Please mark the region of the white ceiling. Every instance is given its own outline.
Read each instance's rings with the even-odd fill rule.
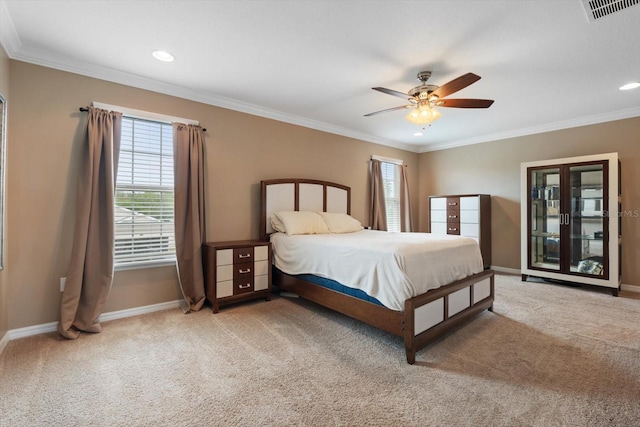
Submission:
[[[589,23],[581,0],[519,1],[272,1],[144,1],[32,1],[0,0],[0,39],[10,58],[117,82],[391,146],[419,152],[625,118],[640,116],[640,89],[619,92],[620,85],[640,79],[640,4]],[[420,137],[412,136],[420,128],[405,121],[406,109],[364,118],[363,114],[405,104],[404,100],[372,90],[376,85],[404,92],[419,84],[416,75],[419,70],[432,70],[431,84],[441,85],[469,71],[483,78],[448,98],[488,98],[496,101],[489,109],[440,108],[443,116]],[[174,63],[163,63],[151,58],[153,49],[164,49],[176,55]]]

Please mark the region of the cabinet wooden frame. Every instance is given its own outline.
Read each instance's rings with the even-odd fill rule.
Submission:
[[[617,152],[603,154],[521,163],[521,271],[524,282],[529,276],[568,282],[606,287],[611,289],[612,294],[617,296],[620,288],[621,278],[620,254],[622,241],[621,228],[621,211],[622,207],[620,163]],[[603,275],[598,275],[577,271],[571,267],[577,262],[576,254],[580,252],[576,245],[582,245],[582,240],[571,237],[581,235],[583,222],[588,216],[572,215],[572,204],[577,201],[572,199],[571,168],[601,166],[602,174],[601,216],[602,226],[602,255]],[[558,267],[551,269],[541,264],[532,262],[533,234],[545,232],[533,225],[534,212],[537,218],[547,214],[539,212],[541,208],[533,201],[542,199],[532,194],[534,186],[532,179],[533,173],[552,170],[557,168],[559,180],[558,185],[559,197],[546,199],[544,195],[543,200],[557,200],[559,204],[558,213]]]

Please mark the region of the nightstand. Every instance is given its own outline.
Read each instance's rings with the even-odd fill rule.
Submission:
[[[221,306],[263,297],[269,302],[272,283],[271,272],[271,261],[272,255],[270,242],[255,240],[242,241],[208,242],[203,245],[203,261],[206,297],[212,305],[212,312],[216,314]]]

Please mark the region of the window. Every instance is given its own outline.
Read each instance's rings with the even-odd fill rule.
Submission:
[[[385,161],[381,161],[381,167],[384,193],[385,197],[386,216],[387,222],[387,230],[393,232],[401,232],[400,209],[400,181],[399,168],[398,164]]]
[[[175,261],[174,214],[173,132],[171,124],[156,121],[123,116],[122,123],[122,133],[117,175],[115,205],[115,266],[120,269],[141,264],[162,264]]]

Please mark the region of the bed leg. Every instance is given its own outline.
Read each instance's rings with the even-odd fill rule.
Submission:
[[[489,308],[488,306],[488,311],[491,312],[493,312],[494,311],[493,306],[492,304]]]
[[[415,364],[415,351],[412,351],[408,349],[406,349],[406,354],[407,362],[411,365]]]

